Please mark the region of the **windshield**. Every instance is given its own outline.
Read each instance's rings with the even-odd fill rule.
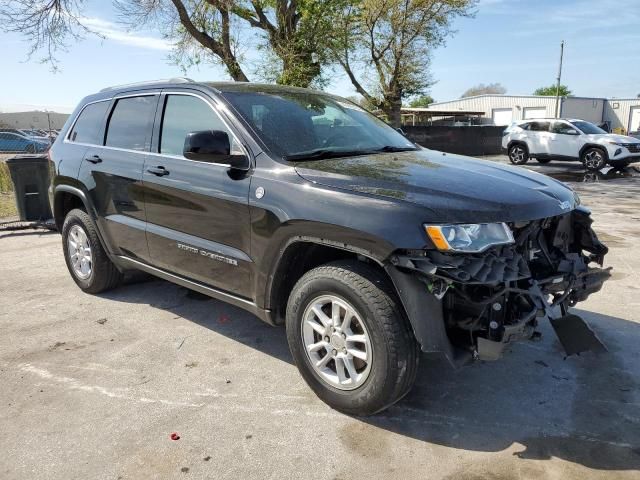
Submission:
[[[572,124],[585,134],[606,134],[607,132],[600,128],[595,125],[585,121],[571,121],[570,123]]]
[[[274,90],[269,92],[227,91],[222,94],[253,128],[256,133],[271,151],[288,160],[354,155],[383,151],[397,151],[418,149],[415,145],[388,125],[349,101],[313,92]]]

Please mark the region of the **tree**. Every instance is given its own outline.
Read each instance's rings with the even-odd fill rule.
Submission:
[[[507,89],[499,83],[492,83],[486,85],[482,83],[470,88],[464,92],[461,96],[461,98],[465,98],[473,96],[492,94],[502,95],[506,93]]]
[[[557,96],[557,85],[550,85],[552,86],[537,88],[533,93],[533,95],[542,96]],[[565,85],[560,85],[559,92],[559,96],[564,97],[571,96],[572,94],[571,90]]]
[[[416,108],[424,108],[428,107],[431,103],[434,103],[434,99],[429,95],[422,95],[417,97],[416,97],[409,102],[409,107]]]
[[[327,40],[334,26],[335,16],[342,12],[349,0],[112,0],[121,14],[122,22],[131,28],[152,27],[174,44],[172,60],[184,67],[207,61],[223,64],[232,79],[239,81],[248,81],[241,53],[251,37],[248,29],[259,29],[258,46],[266,52],[265,58],[271,61],[267,70],[271,79],[280,83],[307,87],[320,78],[323,66],[328,62]],[[0,20],[4,20],[5,30],[22,33],[30,43],[30,54],[45,50],[44,61],[56,66],[55,52],[66,48],[68,40],[78,40],[86,34],[95,33],[86,24],[83,14],[84,0],[50,0],[43,2],[20,0],[9,0],[0,10]]]
[[[371,103],[381,109],[391,124],[396,127],[400,126],[400,112],[403,98],[423,94],[433,82],[429,70],[432,50],[444,43],[451,31],[451,22],[458,16],[470,16],[477,0],[363,0],[352,2],[344,8],[344,13],[337,24],[338,30],[331,43],[335,61],[343,68],[356,91]]]

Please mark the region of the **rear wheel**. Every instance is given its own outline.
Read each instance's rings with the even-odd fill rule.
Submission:
[[[88,293],[99,293],[116,287],[122,279],[122,275],[108,257],[99,240],[95,226],[86,212],[79,209],[72,209],[65,218],[62,230],[63,247],[65,259],[68,269],[77,285],[84,291]]]
[[[529,159],[529,153],[527,147],[521,144],[515,144],[510,146],[508,151],[508,155],[511,162],[516,165],[521,165],[526,163]]]
[[[349,414],[370,415],[380,411],[391,405],[408,393],[414,382],[419,359],[419,349],[403,311],[383,274],[361,262],[343,261],[319,267],[308,272],[297,282],[289,299],[286,318],[288,343],[296,364],[305,381],[324,402],[336,409]]]
[[[585,150],[582,156],[582,161],[586,169],[590,171],[597,171],[603,168],[606,164],[606,157],[604,151],[599,148],[593,147]]]

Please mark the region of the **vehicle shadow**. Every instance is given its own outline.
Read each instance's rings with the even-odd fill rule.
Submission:
[[[559,458],[595,469],[608,470],[640,470],[640,418],[638,414],[640,383],[640,355],[637,347],[640,343],[640,325],[623,319],[579,310],[573,310],[588,321],[610,350],[600,355],[588,354],[566,358],[548,322],[541,324],[542,341],[516,344],[504,360],[493,363],[481,362],[456,370],[441,359],[423,356],[415,387],[409,395],[396,405],[376,416],[354,419],[370,427],[379,428],[425,442],[454,448],[482,452],[499,452],[513,447],[518,458],[535,459]],[[292,363],[283,329],[270,327],[243,310],[160,280],[142,281],[138,279],[126,287],[107,293],[103,297],[122,302],[147,303],[154,307],[169,311],[247,346],[286,362]]]

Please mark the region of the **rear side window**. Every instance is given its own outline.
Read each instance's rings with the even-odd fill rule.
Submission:
[[[545,122],[537,121],[531,123],[530,126],[529,130],[533,131],[544,132],[549,132],[550,122]]]
[[[109,105],[109,101],[105,101],[87,105],[81,112],[70,133],[68,139],[73,142],[92,144],[102,144],[101,138],[99,138],[103,120]]]
[[[107,129],[106,141],[105,146],[134,150],[144,151],[149,149],[151,134],[152,121],[156,106],[157,96],[141,96],[139,97],[128,97],[117,100],[110,117]]]
[[[167,96],[165,105],[160,138],[160,153],[182,156],[186,136],[190,132],[209,130],[219,130],[227,133],[231,142],[232,151],[238,150],[234,136],[228,129],[217,114],[209,105],[199,98],[188,95],[174,95]]]

